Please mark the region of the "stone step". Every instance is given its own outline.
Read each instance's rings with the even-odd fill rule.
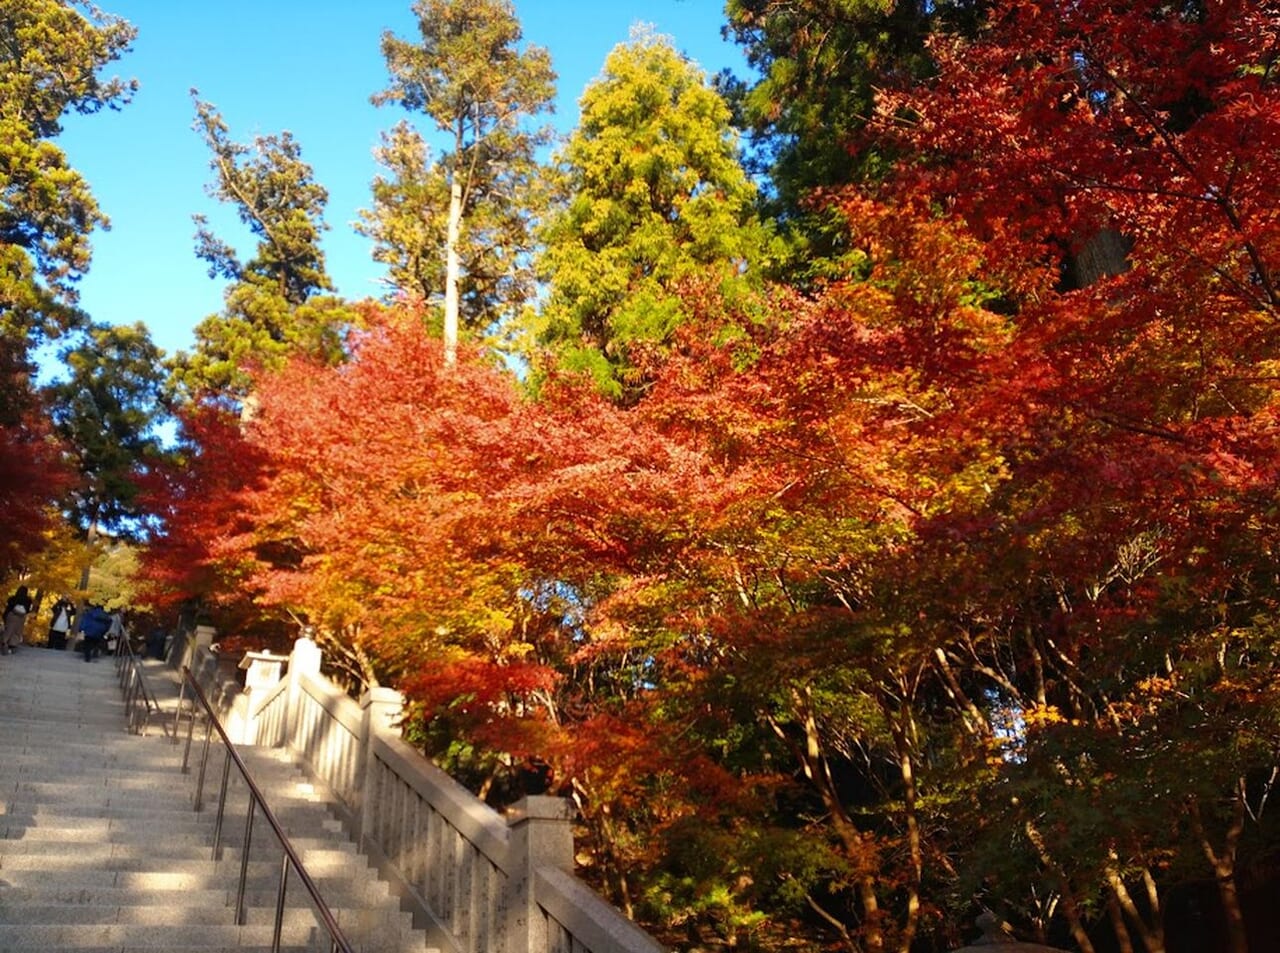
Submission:
[[[129,775],[155,778],[179,772],[180,757],[167,751],[149,756],[140,755],[122,756],[97,751],[92,756],[68,757],[59,752],[46,749],[42,752],[35,751],[4,754],[5,760],[0,763],[0,783],[26,778],[39,779],[53,779],[61,776],[100,775],[106,778]]]
[[[162,906],[80,907],[72,908],[25,906],[0,907],[5,923],[15,926],[167,926],[174,925],[175,908]],[[330,911],[347,940],[355,946],[366,948],[406,950],[410,949],[425,950],[425,939],[414,931],[409,914],[383,915],[355,909],[340,908]],[[309,908],[293,907],[282,911],[282,942],[303,943],[320,932],[318,916]],[[232,903],[219,908],[200,910],[185,907],[181,911],[183,926],[224,930],[234,927],[235,912]],[[246,907],[245,926],[274,930],[276,911],[273,906]]]
[[[0,897],[0,918],[7,924],[66,924],[71,925],[128,923],[170,925],[173,921],[178,910],[185,924],[230,925],[234,919],[234,891],[214,903],[200,906],[187,902],[149,905],[125,902],[114,904],[69,904],[28,902],[18,903]],[[412,917],[407,913],[338,907],[330,910],[341,928],[350,928],[352,933],[375,930],[398,930],[411,927]],[[287,892],[284,921],[296,928],[316,926],[316,916],[308,905],[298,905],[305,899],[305,891],[297,887]],[[246,905],[246,923],[251,924],[268,924],[274,921],[276,896],[257,893]],[[132,897],[122,893],[119,899],[128,901]]]
[[[85,844],[137,844],[143,835],[154,832],[154,827],[142,821],[125,826],[107,819],[98,819],[95,826],[64,827],[42,826],[16,828],[13,838],[5,836],[7,830],[0,824],[0,853],[17,849],[14,845],[31,845],[34,853],[46,849],[63,851],[76,850]],[[212,825],[199,824],[184,829],[167,831],[162,842],[148,845],[160,855],[171,847],[175,852],[189,848],[198,848],[207,851],[212,841]],[[355,855],[356,847],[338,833],[331,832],[326,836],[318,836],[313,832],[290,837],[291,844],[297,851],[336,850]],[[274,846],[274,834],[264,833],[262,839]],[[255,849],[260,838],[255,824]],[[228,828],[224,825],[224,844]],[[234,842],[238,847],[238,837]]]
[[[270,945],[238,945],[234,947],[215,947],[183,948],[201,953],[277,953]],[[111,945],[106,947],[88,946],[75,947],[75,953],[156,953],[155,947],[147,947]],[[278,953],[328,953],[330,948],[328,944],[314,941],[308,946],[280,946]],[[46,948],[21,946],[5,951],[5,953],[51,953]]]
[[[12,845],[29,841],[63,843],[69,851],[80,845],[99,843],[142,843],[155,844],[171,842],[179,846],[212,847],[215,823],[211,815],[182,814],[157,820],[144,816],[127,818],[96,818],[45,816],[36,821],[25,822],[0,817],[0,852]],[[305,818],[282,822],[282,827],[292,843],[334,849],[354,848],[336,821],[317,824]],[[225,817],[221,833],[221,843],[225,846],[238,846],[243,838],[244,816],[238,815]],[[253,829],[253,844],[275,844],[275,835],[258,814]],[[93,825],[111,825],[104,829]]]
[[[22,781],[0,786],[0,805],[15,805],[14,814],[20,805],[36,804],[70,813],[77,813],[79,808],[102,804],[114,804],[140,812],[153,808],[159,810],[173,810],[191,805],[188,799],[195,792],[178,794],[167,785],[159,782],[149,787],[122,786],[61,780],[57,781]],[[270,792],[272,812],[280,816],[292,811],[326,804],[316,793],[292,793]],[[215,778],[213,783],[206,781],[204,795],[205,809],[216,809],[218,787]],[[236,792],[229,791],[228,804],[248,804],[241,788]]]
[[[22,813],[0,814],[0,837],[15,839],[41,835],[41,831],[49,831],[52,838],[64,831],[69,839],[93,839],[93,835],[114,832],[133,834],[162,834],[166,837],[192,834],[211,836],[215,820],[214,808],[210,807],[197,813],[188,806],[177,805],[178,809],[164,814],[160,819],[147,813],[131,814],[100,812],[95,816],[52,811],[42,808]],[[291,839],[311,837],[346,840],[340,820],[326,815],[318,820],[314,815],[309,814],[298,819],[280,818]],[[239,804],[234,812],[228,812],[224,818],[224,831],[242,831],[244,811]]]
[[[55,739],[73,750],[93,745],[99,738],[107,745],[125,748],[132,737],[127,730],[126,712],[123,706],[102,710],[94,710],[89,714],[70,712],[65,714],[51,713],[50,718],[29,718],[12,711],[25,703],[20,699],[5,699],[0,696],[0,710],[6,710],[4,706],[10,706],[0,733],[0,745],[9,746],[21,743],[37,743],[43,739]],[[86,700],[85,709],[99,709],[101,704]]]
[[[245,945],[269,947],[274,933],[272,924],[255,924],[242,926],[198,924],[188,925],[138,924],[44,925],[0,924],[0,950],[14,952],[30,950],[83,950],[87,948],[128,949],[177,951],[182,950],[242,950]],[[282,935],[282,942],[303,949],[311,948],[315,927],[291,929]]]
[[[0,886],[0,920],[3,910],[21,905],[74,907],[87,906],[119,907],[126,906],[161,906],[173,910],[180,905],[185,908],[221,908],[234,903],[235,886],[197,889],[122,887],[97,882],[78,884],[56,879],[49,883]],[[251,905],[275,905],[275,888],[269,891],[261,891],[246,895]]]
[[[190,837],[177,842],[167,837],[164,843],[139,844],[136,837],[120,837],[114,839],[65,841],[61,839],[24,838],[19,840],[0,839],[0,870],[12,867],[9,859],[25,856],[58,859],[66,857],[77,863],[94,863],[105,858],[114,864],[133,857],[142,860],[162,858],[166,866],[170,861],[187,860],[205,862],[211,859],[211,838]],[[349,843],[338,847],[331,841],[321,845],[303,846],[290,838],[291,846],[307,868],[329,866],[342,862],[367,866],[367,862]],[[281,849],[273,834],[256,832],[250,851],[250,860],[266,862],[280,857]],[[241,855],[241,838],[231,839],[224,837],[221,844],[223,859],[238,859]]]
[[[6,718],[5,725],[14,730],[39,730],[51,733],[63,732],[71,725],[80,725],[87,728],[116,727],[109,719],[125,712],[126,706],[119,692],[113,690],[115,686],[102,686],[92,691],[73,691],[53,685],[36,684],[30,696],[0,691],[0,702],[9,705],[10,716]]]
[[[22,804],[37,804],[69,813],[77,813],[80,808],[101,804],[126,806],[136,812],[153,808],[160,810],[194,809],[186,794],[178,794],[159,784],[143,787],[62,781],[24,781],[0,786],[0,804],[14,805],[14,814]],[[268,791],[264,792],[273,813],[280,816],[314,807],[325,808],[326,802],[318,794],[293,791]],[[228,814],[235,806],[246,807],[249,799],[242,789],[229,791],[225,803]],[[204,794],[204,810],[216,811],[219,792],[217,786],[206,783]]]
[[[168,856],[158,859],[139,846],[110,845],[80,845],[73,851],[11,853],[0,851],[0,876],[11,878],[19,876],[21,872],[36,870],[47,872],[151,872],[162,869],[166,874],[203,874],[209,870],[211,860],[206,851],[200,851],[198,856]],[[357,861],[352,855],[335,852],[325,852],[305,861],[310,876],[333,878],[371,876],[368,864],[362,857]],[[251,855],[248,864],[248,876],[266,878],[275,876],[279,868],[278,860],[258,859]],[[232,850],[229,844],[222,860],[225,865]],[[238,850],[234,863],[239,866]],[[22,843],[10,840],[9,845]]]
[[[111,659],[89,666],[72,654],[25,650],[0,658],[0,862],[0,953],[69,950],[78,953],[140,953],[270,949],[282,851],[260,813],[256,815],[247,868],[245,927],[232,924],[249,793],[236,771],[230,773],[219,861],[211,850],[216,808],[225,755],[219,742],[209,748],[201,813],[191,809],[205,730],[197,724],[187,774],[180,772],[187,731],[184,723],[176,745],[154,726],[148,738],[129,734]],[[364,953],[426,953],[424,934],[413,929],[397,898],[350,842],[328,804],[284,752],[245,748],[240,753],[354,948]],[[321,937],[305,890],[291,871],[284,920],[284,953],[329,950],[328,936]],[[163,693],[173,687],[167,670],[155,672]]]
[[[4,869],[0,874],[7,884],[5,889],[89,891],[112,887],[128,890],[152,891],[161,890],[173,892],[175,899],[191,891],[234,890],[238,887],[239,864],[224,861],[219,865],[206,861],[203,870],[183,871],[167,869],[105,871],[89,869]],[[389,886],[371,875],[355,878],[346,873],[337,877],[309,870],[309,874],[327,904],[373,906],[390,902],[392,898]],[[267,870],[256,869],[251,861],[245,891],[273,896],[278,884],[279,863],[266,864]]]
[[[0,900],[0,918],[7,925],[46,926],[95,926],[121,924],[156,926],[174,925],[176,915],[180,915],[183,926],[234,927],[235,913],[233,895],[223,903],[201,907],[185,903],[180,907],[169,905],[116,905],[11,903]],[[407,913],[374,911],[341,907],[329,910],[345,936],[353,943],[366,943],[375,938],[401,947],[421,941],[414,936],[411,916]],[[318,917],[309,906],[287,906],[281,915],[283,936],[304,939],[319,925]],[[276,913],[274,895],[268,905],[245,905],[245,925],[274,927]],[[303,898],[290,895],[287,899],[296,905]]]
[[[234,912],[228,907],[224,923],[174,923],[171,916],[168,924],[126,921],[103,923],[0,923],[0,949],[8,953],[48,953],[67,949],[152,950],[222,950],[269,949],[274,931],[274,910],[256,913],[253,921],[241,926],[234,925]],[[426,953],[426,941],[421,931],[393,925],[363,929],[358,926],[337,924],[352,949],[371,953]],[[314,917],[288,914],[282,920],[282,949],[305,950],[327,953],[330,949],[328,934]]]
[[[122,728],[119,735],[93,736],[93,741],[72,740],[34,736],[11,736],[0,741],[0,753],[4,757],[3,765],[6,770],[11,765],[48,763],[82,768],[96,764],[107,766],[135,767],[141,770],[176,770],[181,763],[182,746],[170,744],[159,734],[144,738],[126,733]]]
[[[191,950],[200,953],[276,953],[270,945],[237,945],[233,947],[222,947],[212,946],[179,948],[175,953],[179,953],[183,950]],[[77,946],[74,953],[156,953],[156,947],[142,947],[131,945],[112,944],[108,946]],[[329,944],[313,940],[310,944],[302,946],[281,946],[278,953],[329,953]],[[44,946],[18,946],[10,949],[6,949],[4,953],[52,953]]]
[[[238,884],[238,866],[235,866],[217,887],[156,887],[121,886],[103,882],[75,883],[55,878],[42,884],[0,885],[0,922],[5,919],[4,911],[28,906],[37,907],[159,907],[173,911],[195,909],[224,909],[234,905]],[[245,898],[247,908],[275,908],[278,880],[266,887],[246,886]],[[350,907],[374,914],[382,913],[390,917],[409,916],[400,912],[398,907],[354,905],[352,896],[336,898]],[[305,890],[291,872],[287,893],[288,903],[296,906],[308,899]],[[374,897],[380,892],[376,888],[371,892]]]

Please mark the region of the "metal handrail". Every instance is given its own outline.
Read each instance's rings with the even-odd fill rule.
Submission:
[[[134,652],[128,635],[124,634],[117,640],[116,667],[120,686],[124,696],[130,732],[146,736],[152,714],[160,711],[159,702],[147,683],[141,662]],[[168,735],[168,727],[162,724],[162,728]]]
[[[309,895],[319,918],[330,939],[330,953],[353,953],[353,950],[274,814],[188,667],[184,665],[181,671],[183,688],[189,686],[204,712],[206,728],[194,806],[196,811],[202,810],[204,781],[213,730],[217,731],[228,756],[224,759],[212,855],[216,861],[221,856],[221,833],[225,809],[230,767],[235,764],[250,793],[242,850],[240,875],[236,903],[236,925],[245,925],[245,890],[255,813],[258,808],[274,832],[282,851],[271,953],[279,953],[288,875],[291,866]],[[189,758],[197,712],[193,703],[182,765],[183,773],[189,773]],[[181,714],[180,709],[175,718],[175,742],[176,731]]]

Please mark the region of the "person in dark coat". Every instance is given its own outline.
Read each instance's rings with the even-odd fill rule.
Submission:
[[[159,625],[155,625],[152,629],[146,640],[146,650],[149,657],[162,660],[165,658],[165,650],[167,639],[167,634],[164,628]]]
[[[3,634],[0,638],[0,653],[14,655],[16,646],[22,643],[23,633],[27,617],[32,608],[32,600],[25,585],[18,587],[14,594],[7,600],[3,615]]]
[[[101,605],[91,604],[84,612],[79,624],[79,630],[83,636],[83,649],[84,659],[87,663],[100,655],[105,645],[106,635],[112,624],[112,618]]]

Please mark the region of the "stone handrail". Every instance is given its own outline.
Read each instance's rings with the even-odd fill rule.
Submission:
[[[299,639],[289,657],[286,676],[272,684],[250,666],[245,693],[224,696],[228,724],[235,725],[242,743],[289,748],[316,782],[329,790],[349,831],[415,913],[415,922],[428,930],[431,945],[449,953],[560,953],[661,953],[663,947],[573,876],[572,807],[565,798],[525,797],[502,815],[474,796],[402,739],[397,725],[403,698],[385,687],[369,690],[357,703],[320,674],[321,652],[309,639]],[[218,669],[206,662],[201,670],[207,677]],[[183,649],[200,661],[201,650]]]

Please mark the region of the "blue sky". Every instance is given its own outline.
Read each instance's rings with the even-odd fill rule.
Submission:
[[[68,117],[59,142],[74,167],[84,174],[113,227],[94,236],[93,266],[80,285],[81,304],[94,320],[116,323],[143,321],[166,352],[190,348],[194,324],[221,308],[223,283],[212,279],[194,253],[192,213],[206,213],[218,235],[246,254],[254,244],[229,211],[208,198],[203,188],[210,180],[209,155],[192,127],[191,87],[219,108],[235,141],[247,142],[255,135],[291,131],[330,197],[323,249],[340,294],[353,298],[381,294],[381,268],[371,261],[368,242],[350,229],[359,209],[369,206],[369,185],[378,169],[371,155],[380,134],[407,114],[395,107],[372,108],[368,100],[387,80],[378,44],[387,28],[406,39],[418,35],[409,0],[220,0],[215,4],[191,4],[182,0],[97,0],[104,10],[130,21],[140,31],[132,51],[111,71],[141,82],[135,100],[121,111]],[[711,75],[726,67],[745,73],[741,50],[721,38],[723,0],[515,0],[526,41],[549,48],[559,78],[554,125],[564,133],[577,124],[577,100],[615,44],[626,41],[633,23],[651,23]],[[424,134],[430,133],[426,116],[414,120]]]

